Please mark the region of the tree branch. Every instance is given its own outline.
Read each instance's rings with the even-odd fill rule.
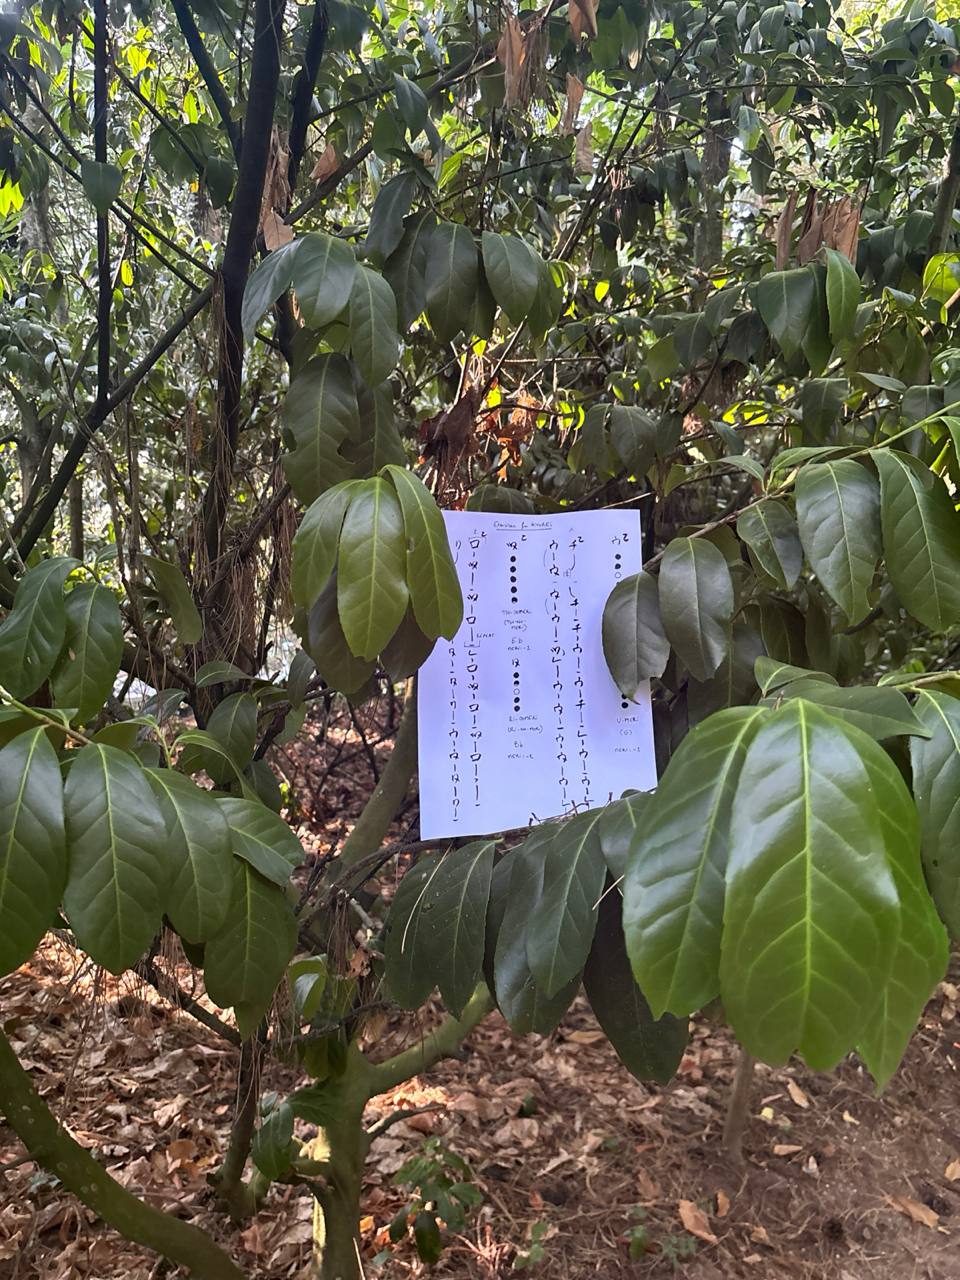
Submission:
[[[288,141],[289,157],[288,170],[288,184],[291,191],[295,189],[304,153],[314,87],[325,47],[329,23],[327,0],[316,0],[311,25],[309,30],[303,64],[294,84],[291,120]]]
[[[109,212],[97,213],[97,272],[98,286],[97,309],[97,384],[95,410],[102,413],[109,397],[111,346],[111,315],[113,288],[110,266],[109,237]],[[107,115],[108,95],[107,72],[107,0],[94,0],[94,149],[96,162],[103,165],[107,164]]]
[[[230,141],[235,158],[240,161],[242,138],[237,122],[232,117],[231,103],[203,41],[188,5],[182,0],[172,0],[172,5],[179,27],[194,61],[221,119],[222,125]]]
[[[428,1070],[443,1058],[453,1056],[465,1038],[494,1007],[494,1002],[485,985],[481,983],[474,992],[459,1018],[448,1016],[434,1032],[412,1047],[378,1064],[368,1064],[370,1096],[385,1092]]]

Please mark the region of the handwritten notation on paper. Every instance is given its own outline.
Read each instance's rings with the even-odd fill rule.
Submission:
[[[636,511],[603,511],[539,517],[495,513],[445,512],[444,517],[464,597],[465,618],[453,641],[440,641],[420,671],[418,711],[421,838],[480,835],[534,823],[606,803],[629,789],[651,789],[656,781],[649,688],[641,690],[633,702],[622,697],[609,674],[602,653],[601,626],[604,603],[617,582],[641,569],[640,518]]]

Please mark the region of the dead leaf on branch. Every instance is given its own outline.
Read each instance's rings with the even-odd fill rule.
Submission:
[[[577,77],[567,73],[566,78],[566,99],[560,129],[562,135],[567,136],[574,132],[580,107],[584,94],[584,84]]]
[[[337,152],[332,142],[328,142],[311,172],[311,178],[319,182],[331,176],[337,169],[339,165],[339,160]]]
[[[678,1203],[678,1213],[685,1230],[694,1236],[710,1244],[717,1244],[718,1240],[716,1236],[710,1229],[708,1220],[703,1210],[692,1201],[681,1199]]]
[[[593,174],[594,161],[592,141],[592,121],[588,121],[576,136],[575,153],[575,167],[577,172],[583,174]]]
[[[594,38],[598,35],[597,14],[599,0],[570,0],[568,12],[570,25],[575,41],[580,42],[585,35],[589,40]]]
[[[497,50],[497,57],[504,67],[504,80],[505,90],[504,103],[507,108],[521,101],[521,88],[526,52],[524,33],[517,18],[511,14],[507,19]]]

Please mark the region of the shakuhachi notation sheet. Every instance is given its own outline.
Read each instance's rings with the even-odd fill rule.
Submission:
[[[630,701],[619,694],[602,653],[601,627],[604,604],[618,580],[641,570],[640,519],[637,511],[603,511],[539,517],[495,513],[443,512],[464,598],[465,618],[453,641],[440,640],[419,673],[419,769],[421,838],[488,834],[601,805],[632,789],[647,790],[657,785],[649,688]]]

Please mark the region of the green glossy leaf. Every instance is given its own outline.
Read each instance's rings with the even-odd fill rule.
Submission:
[[[358,483],[357,481],[345,481],[326,490],[308,508],[293,539],[290,583],[291,595],[296,603],[309,607],[315,602],[328,583],[335,567],[342,525],[349,503]]]
[[[430,231],[425,264],[425,305],[430,324],[440,341],[449,342],[464,328],[468,326],[479,283],[479,259],[472,233],[462,224],[442,222]]]
[[[403,1008],[417,1009],[436,987],[439,975],[434,968],[423,963],[423,945],[431,926],[423,907],[431,882],[439,873],[442,853],[423,856],[404,875],[394,897],[388,917],[384,942],[386,981],[390,993]]]
[[[784,687],[798,680],[818,680],[833,686],[837,685],[836,679],[826,672],[810,670],[779,661],[762,655],[755,660],[755,676],[762,693],[767,694]]]
[[[292,282],[303,319],[312,328],[322,328],[336,319],[347,308],[358,267],[353,250],[344,242],[323,233],[310,233],[299,239],[297,252],[292,259]]]
[[[602,853],[610,875],[617,881],[621,880],[626,871],[630,849],[637,828],[645,819],[645,814],[653,796],[653,792],[633,792],[603,808],[598,827],[598,834]]]
[[[81,749],[72,763],[63,793],[69,867],[68,879],[63,898],[64,911],[79,944],[97,962],[116,975],[133,965],[146,950],[160,926],[163,900],[170,873],[163,820],[146,775],[130,755],[114,747],[94,743]]]
[[[338,611],[344,636],[353,654],[371,662],[386,645],[402,621],[410,595],[407,584],[404,516],[394,490],[382,476],[359,482],[355,490],[342,527],[337,578]],[[312,652],[320,670],[320,659]]]
[[[359,266],[356,270],[350,297],[349,324],[352,356],[369,387],[375,387],[385,380],[396,364],[399,352],[399,340],[396,300],[391,286],[380,274],[365,266]]]
[[[596,932],[586,964],[583,979],[585,992],[598,1021],[627,1070],[638,1079],[667,1083],[675,1073],[688,1042],[687,1022],[667,1015],[656,1021],[634,977],[624,943],[620,894],[610,889],[601,902]]]
[[[436,641],[425,636],[417,624],[409,605],[402,622],[381,654],[381,663],[386,671],[395,682],[413,675],[423,665],[435,646]]]
[[[482,970],[486,916],[493,865],[494,843],[479,841],[448,851],[431,865],[431,870],[420,886],[410,916],[401,914],[392,929],[386,952],[387,981],[393,992],[406,986],[419,996],[427,979],[417,980],[422,971],[439,987],[446,1006],[458,1018],[479,982]],[[400,981],[393,982],[391,962],[400,963]]]
[[[803,553],[796,520],[786,503],[778,499],[769,499],[744,511],[737,521],[737,534],[747,544],[760,567],[785,590],[791,589],[799,576],[803,563]]]
[[[715,712],[730,707],[748,704],[755,700],[758,690],[755,674],[755,662],[765,652],[761,632],[741,617],[733,623],[731,641],[728,651],[716,673],[708,681],[698,681],[691,677],[687,680],[687,708],[689,724],[691,728]]]
[[[624,884],[623,928],[634,974],[656,1017],[667,1011],[683,1016],[702,1008],[718,994],[725,874],[730,844],[730,814],[750,741],[767,713],[758,708],[736,707],[715,714],[691,731],[675,751],[633,839]]]
[[[350,477],[352,466],[340,451],[345,442],[359,433],[360,425],[356,391],[349,362],[339,353],[316,356],[294,377],[283,403],[283,424],[289,439],[289,451],[283,455],[284,470],[294,492],[303,503],[311,503],[325,490]]]
[[[251,341],[262,317],[292,285],[295,256],[301,245],[301,240],[295,240],[267,254],[250,275],[245,287],[242,305],[241,320],[245,341]]]
[[[232,890],[227,920],[223,929],[206,944],[204,956],[204,978],[208,996],[221,1007],[233,1007],[241,1035],[246,1039],[253,1035],[268,1010],[296,946],[297,934],[296,920],[283,890],[261,877],[246,861],[234,859]]]
[[[294,1123],[294,1110],[288,1101],[283,1101],[273,1108],[254,1133],[250,1150],[251,1159],[261,1173],[271,1181],[279,1179],[290,1166]]]
[[[960,700],[938,691],[923,689],[918,692],[916,711],[919,721],[931,732],[929,739],[913,738],[910,745],[914,795],[921,822],[923,863],[932,894],[940,914],[954,938],[960,939]]]
[[[251,762],[256,742],[257,720],[257,702],[250,693],[237,693],[227,697],[215,707],[207,722],[206,733],[220,746],[221,751],[214,754],[205,752],[196,744],[184,753],[183,768],[192,773],[203,767],[217,785],[226,785]],[[231,763],[225,765],[224,757]]]
[[[541,828],[513,852],[506,908],[499,931],[494,960],[495,989],[497,1004],[515,1034],[535,1033],[546,1036],[555,1028],[574,999],[580,984],[579,974],[553,997],[548,998],[534,980],[527,958],[527,928],[530,917],[542,898],[546,851],[552,842],[553,834],[548,828]]]
[[[143,555],[142,559],[149,571],[158,594],[173,623],[178,639],[185,644],[196,644],[203,635],[203,623],[184,575],[178,566],[152,555]]]
[[[406,219],[403,237],[384,265],[384,275],[394,291],[397,302],[399,323],[402,331],[406,332],[426,308],[426,286],[427,252],[435,222],[431,214],[423,212]]]
[[[243,769],[219,740],[205,730],[187,730],[177,735],[176,744],[181,751],[178,763],[182,770],[192,773],[213,770],[232,785],[235,781],[245,794],[253,794],[243,774]]]
[[[845,254],[835,249],[826,248],[826,293],[829,316],[830,339],[834,345],[852,336],[861,296],[861,283],[855,268]]]
[[[646,680],[663,675],[670,655],[670,645],[663,628],[660,612],[657,579],[642,572],[626,578],[616,585],[605,604],[602,619],[602,641],[605,660],[618,689],[629,699],[634,699]]]
[[[348,442],[343,453],[353,464],[358,478],[368,478],[378,473],[389,464],[405,466],[407,459],[394,409],[393,387],[388,380],[371,390],[364,385],[358,388],[357,396],[360,422],[360,434],[357,440]]]
[[[889,577],[903,605],[915,618],[934,631],[943,631],[960,620],[960,518],[943,480],[912,455],[889,449],[876,449],[871,454],[880,475],[883,548]]]
[[[881,551],[880,530],[880,493],[875,479],[865,467],[849,459],[803,465],[796,477],[797,518],[803,549],[822,586],[843,610],[851,624],[861,621],[870,609],[868,594]]]
[[[850,392],[849,382],[844,378],[812,378],[804,380],[800,389],[799,404],[805,433],[809,433],[807,437],[822,442],[838,419],[845,400]]]
[[[907,699],[898,689],[888,687],[882,688],[866,685],[841,688],[816,678],[792,681],[776,691],[776,698],[787,699],[801,697],[830,711],[832,715],[858,728],[873,738],[880,739],[903,735],[928,736],[928,731],[924,728]]]
[[[643,475],[653,463],[656,457],[659,430],[657,420],[650,414],[636,406],[612,405],[609,415],[609,425],[610,440],[623,465],[633,474]]]
[[[254,681],[258,677],[252,676],[233,663],[226,661],[216,660],[204,664],[197,673],[195,681],[198,688],[214,687],[221,684],[239,681],[244,682]]]
[[[34,949],[54,919],[64,888],[67,874],[62,789],[58,759],[43,728],[35,728],[20,734],[0,750],[0,975],[9,974],[30,958]]]
[[[428,101],[422,89],[415,82],[394,73],[394,82],[397,105],[404,122],[407,127],[411,141],[415,140],[424,129],[427,121],[428,109]]]
[[[730,642],[734,595],[729,569],[721,550],[703,538],[679,537],[669,543],[662,559],[659,576],[659,602],[664,631],[682,661],[696,679],[705,680],[714,674],[726,655]]]
[[[76,721],[83,724],[100,712],[113,688],[122,657],[123,641],[121,619],[116,597],[109,589],[86,583],[72,590],[65,599],[66,629],[63,650],[51,676],[51,686],[55,702],[62,707],[76,708]]]
[[[756,298],[758,309],[765,324],[789,361],[800,349],[817,301],[816,279],[810,270],[805,268],[770,272],[758,282]]]
[[[25,573],[18,584],[13,607],[0,627],[0,684],[17,699],[26,698],[40,686],[50,673],[62,647],[66,630],[66,612],[63,591],[64,582],[78,562],[69,558],[57,557],[43,561]]]
[[[526,927],[527,959],[536,984],[548,998],[553,998],[583,970],[595,932],[598,904],[604,885],[606,866],[597,827],[603,810],[596,809],[574,817],[559,827],[545,851],[542,895],[530,914]]]
[[[927,263],[923,275],[923,291],[925,296],[938,303],[945,304],[950,300],[960,287],[960,257],[955,253],[940,253],[932,256]]]
[[[338,591],[336,575],[334,575],[311,609],[306,621],[306,632],[302,642],[324,682],[343,694],[353,694],[363,688],[375,670],[375,664],[355,657],[352,653],[343,634],[337,604]]]
[[[382,186],[373,204],[367,235],[364,244],[365,255],[374,262],[383,264],[399,246],[404,236],[404,219],[408,213],[418,185],[416,175],[410,170],[396,176]]]
[[[734,799],[730,828],[721,956],[721,995],[733,1030],[748,1051],[777,1066],[799,1051],[814,1070],[830,1070],[857,1042],[869,1018],[879,990],[886,982],[900,930],[900,906],[891,870],[890,831],[881,823],[877,801],[877,771],[863,762],[874,746],[868,737],[810,703],[798,698],[764,719],[749,746]],[[885,757],[884,790],[901,782],[895,764]]]
[[[170,870],[170,882],[164,897],[164,910],[175,930],[190,943],[199,944],[213,936],[224,924],[229,906],[233,870],[230,833],[225,817],[214,798],[183,775],[171,769],[151,769],[144,772],[153,790],[165,827],[165,858]]]
[[[534,305],[540,284],[538,255],[522,240],[514,235],[486,231],[482,233],[481,246],[484,270],[488,284],[497,303],[505,312],[513,324],[518,325],[524,321]]]
[[[878,810],[901,910],[901,926],[889,978],[862,1032],[856,1048],[880,1087],[884,1086],[897,1068],[925,1006],[946,971],[949,955],[947,936],[926,885],[920,855],[920,827],[916,806],[903,780],[889,769],[889,759],[881,748],[860,744],[861,757],[871,777],[875,796],[882,797]]]
[[[401,507],[406,545],[406,579],[416,621],[425,635],[432,640],[442,635],[449,639],[455,635],[463,619],[463,599],[442,516],[434,498],[419,479],[410,471],[391,465],[386,468],[386,474],[395,489]]]
[[[235,797],[219,797],[215,802],[229,829],[234,854],[255,868],[260,875],[281,887],[286,887],[293,870],[304,861],[305,855],[300,841],[287,823],[275,813],[257,801]]]
[[[81,182],[85,193],[90,200],[99,216],[104,217],[108,214],[121,189],[123,178],[122,170],[115,165],[90,159],[82,159],[81,164]]]

